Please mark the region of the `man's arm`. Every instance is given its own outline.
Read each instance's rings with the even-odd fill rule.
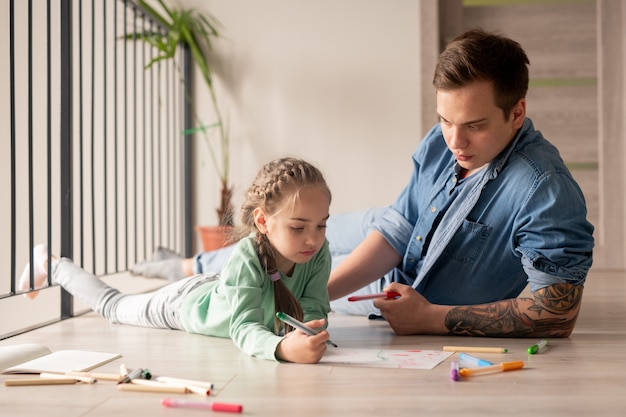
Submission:
[[[437,334],[500,337],[568,337],[572,332],[579,312],[583,289],[582,285],[566,284],[554,284],[536,291],[530,296],[477,305],[457,306],[445,306],[430,304],[425,298],[410,287],[397,284],[392,284],[384,290],[399,292],[402,296],[397,300],[377,300],[375,304],[397,334],[401,335],[414,334]]]
[[[328,289],[330,300],[334,300],[349,294],[367,285],[375,280],[380,278],[394,267],[399,264],[402,258],[380,233],[374,229],[352,252],[352,253],[331,272],[330,278],[328,284]]]

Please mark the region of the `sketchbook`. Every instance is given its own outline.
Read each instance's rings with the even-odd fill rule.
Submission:
[[[329,349],[319,363],[324,364],[342,365],[368,367],[383,368],[408,369],[432,369],[454,353],[434,350],[404,350],[382,349],[350,348],[340,348],[336,349]]]
[[[2,374],[15,374],[62,373],[76,371],[86,372],[123,356],[117,353],[77,350],[61,350],[53,352],[45,346],[33,343],[5,346],[0,346],[0,367]]]

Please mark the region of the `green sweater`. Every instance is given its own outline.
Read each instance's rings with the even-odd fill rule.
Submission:
[[[273,333],[275,312],[273,283],[263,269],[258,258],[256,241],[249,236],[238,243],[229,260],[222,270],[219,280],[205,283],[190,292],[183,302],[181,316],[185,330],[192,333],[221,337],[230,337],[238,348],[244,352],[263,359],[276,360],[275,351],[282,338]],[[327,318],[330,308],[327,287],[331,266],[331,258],[327,240],[320,251],[306,264],[297,264],[291,277],[282,276],[282,280],[299,301],[304,311],[304,322],[315,319]]]

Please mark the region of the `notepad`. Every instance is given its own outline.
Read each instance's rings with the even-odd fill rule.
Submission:
[[[53,352],[44,345],[33,343],[6,346],[0,346],[0,369],[2,369],[2,374],[26,374],[49,373],[62,373],[74,371],[78,371],[85,372],[122,357],[122,354],[95,351],[75,350],[59,350]]]

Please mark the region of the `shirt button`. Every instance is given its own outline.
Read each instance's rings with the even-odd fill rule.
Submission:
[[[433,213],[437,211],[436,207],[432,206],[431,208],[431,212],[433,212]]]
[[[417,235],[415,239],[418,241],[421,241],[422,239],[422,238],[419,234],[418,237]]]

